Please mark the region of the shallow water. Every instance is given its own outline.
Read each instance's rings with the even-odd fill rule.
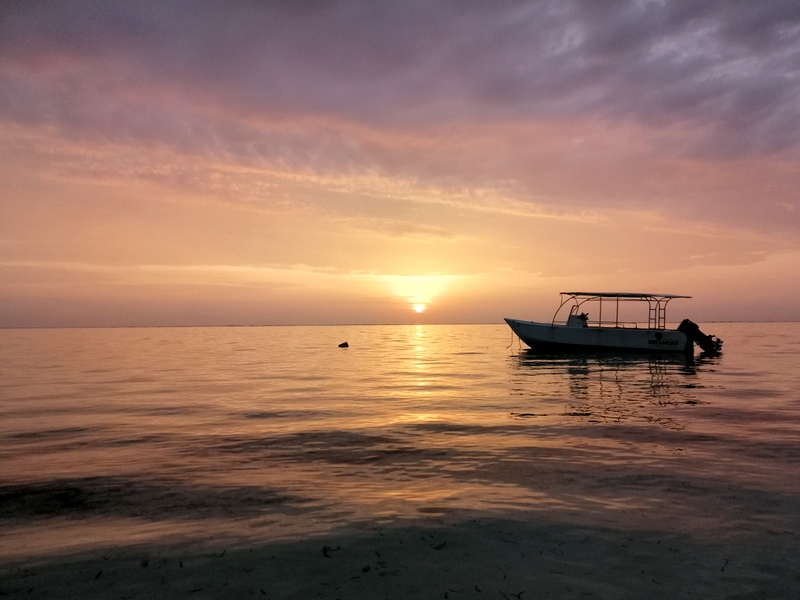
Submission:
[[[362,529],[423,519],[464,519],[467,515],[504,518],[549,518],[621,528],[647,525],[677,532],[752,533],[796,531],[800,518],[800,375],[797,368],[800,334],[799,323],[740,324],[722,323],[702,327],[726,341],[722,356],[686,359],[643,356],[535,356],[520,346],[505,325],[463,325],[18,330],[0,330],[0,558],[45,555],[102,545],[201,539],[289,539],[346,528]]]

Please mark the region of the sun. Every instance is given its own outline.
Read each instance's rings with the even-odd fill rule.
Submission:
[[[418,314],[424,312],[431,303],[455,280],[455,276],[442,275],[408,276],[385,275],[380,277],[392,291],[393,295],[407,303]]]

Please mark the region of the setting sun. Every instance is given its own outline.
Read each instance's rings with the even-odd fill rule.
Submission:
[[[422,313],[432,301],[442,293],[455,280],[455,276],[439,275],[430,275],[426,276],[382,276],[383,279],[396,297],[407,302],[416,313]]]

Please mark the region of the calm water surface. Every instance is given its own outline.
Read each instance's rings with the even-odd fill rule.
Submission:
[[[697,355],[692,365],[682,358],[532,355],[522,348],[505,325],[0,330],[0,557],[61,551],[104,543],[211,537],[280,538],[424,518],[491,514],[525,516],[559,514],[559,518],[621,526],[652,518],[673,529],[787,530],[797,526],[800,466],[799,323],[703,325],[703,329],[724,339],[724,355],[712,358]]]

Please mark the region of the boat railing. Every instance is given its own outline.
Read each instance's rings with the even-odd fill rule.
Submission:
[[[587,327],[606,328],[615,328],[630,329],[647,328],[645,323],[643,323],[632,321],[623,321],[605,320],[600,322],[589,319],[586,325]],[[554,321],[553,324],[567,324],[567,321]]]
[[[601,327],[618,328],[638,328],[642,325],[637,322],[631,322],[603,321],[597,325]]]

